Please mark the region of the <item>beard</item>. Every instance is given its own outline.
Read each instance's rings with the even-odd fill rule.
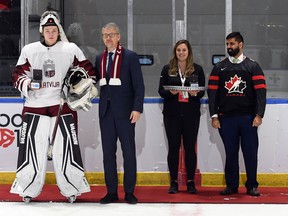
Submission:
[[[235,49],[229,48],[227,50],[227,54],[228,52],[229,56],[234,57],[240,52],[239,47]]]

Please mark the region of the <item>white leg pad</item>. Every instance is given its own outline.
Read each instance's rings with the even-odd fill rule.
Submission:
[[[23,197],[28,196],[33,198],[39,195],[41,191],[45,181],[46,168],[47,164],[47,154],[48,144],[49,130],[46,129],[50,127],[51,120],[50,117],[39,115],[29,114],[25,114],[22,125],[19,143],[19,150],[17,170],[16,174],[16,178],[13,183],[10,192],[13,193],[18,194]]]
[[[53,163],[56,176],[57,184],[59,188],[62,195],[67,197],[74,196],[78,196],[83,193],[90,191],[90,187],[86,178],[83,167],[79,145],[79,141],[77,135],[73,117],[70,113],[66,115],[61,115],[59,122],[59,127],[56,134],[53,151]]]

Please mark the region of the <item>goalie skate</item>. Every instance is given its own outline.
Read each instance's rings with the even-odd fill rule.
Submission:
[[[26,196],[24,198],[23,196],[23,201],[25,204],[29,204],[31,202],[32,198],[33,197]]]
[[[70,203],[74,203],[76,200],[76,196],[74,194],[73,196],[67,197],[67,198]]]

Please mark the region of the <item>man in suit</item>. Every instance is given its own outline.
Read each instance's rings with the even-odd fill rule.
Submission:
[[[140,115],[143,111],[144,91],[144,82],[138,56],[135,52],[123,48],[119,42],[121,37],[119,27],[114,23],[108,23],[102,29],[102,38],[106,48],[102,54],[96,56],[95,66],[100,79],[99,83],[100,89],[99,114],[103,154],[103,158],[105,177],[105,181],[107,189],[107,194],[99,202],[105,204],[117,201],[118,197],[117,188],[118,188],[117,165],[116,160],[117,140],[119,137],[123,154],[124,164],[124,183],[125,199],[127,203],[136,204],[138,201],[134,194],[134,190],[136,183],[136,164],[135,141],[135,123],[139,120]]]

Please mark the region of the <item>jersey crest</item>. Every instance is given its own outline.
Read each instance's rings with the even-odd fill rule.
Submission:
[[[246,81],[243,81],[241,77],[238,77],[236,74],[234,77],[230,77],[230,80],[227,82],[225,82],[225,87],[228,91],[228,93],[239,93],[243,94],[244,89],[248,86],[246,86]]]
[[[49,60],[44,61],[43,70],[44,68],[44,73],[45,77],[51,77],[55,76],[55,64],[53,60],[47,59]]]

